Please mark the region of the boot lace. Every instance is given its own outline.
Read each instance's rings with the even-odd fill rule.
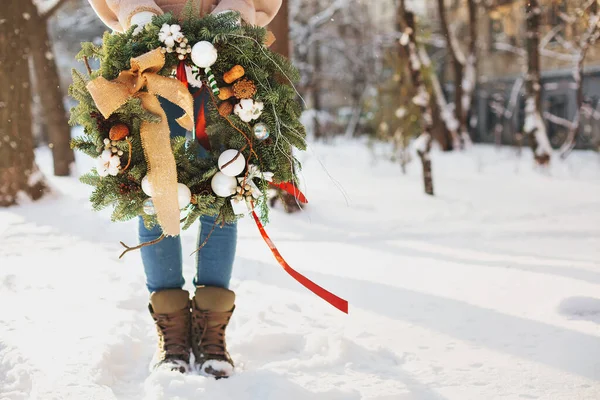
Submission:
[[[166,358],[187,358],[189,355],[189,338],[188,334],[189,330],[189,311],[185,309],[179,312],[168,314],[159,314],[154,316],[161,343],[159,343],[163,350]]]
[[[193,313],[194,323],[194,329],[196,329],[197,346],[202,352],[205,357],[209,359],[228,359],[229,357],[226,348],[225,331],[234,310],[227,312],[220,312],[202,311],[194,309]]]

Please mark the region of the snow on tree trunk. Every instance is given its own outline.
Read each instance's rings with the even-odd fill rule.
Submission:
[[[322,63],[321,46],[319,40],[314,40],[313,47],[313,53],[312,62],[313,66],[312,83],[312,104],[314,111],[314,115],[313,130],[315,139],[321,139],[324,135],[321,128],[321,122],[320,120],[322,107],[321,102],[321,71]],[[315,16],[321,9],[321,0],[315,0],[314,7],[315,5]]]
[[[468,147],[472,142],[468,130],[468,119],[471,107],[473,93],[475,89],[477,78],[477,19],[478,3],[474,0],[467,0],[469,15],[469,54],[466,58],[463,52],[454,33],[450,29],[444,0],[438,0],[437,4],[440,21],[441,29],[446,41],[446,46],[451,59],[454,76],[454,117],[459,125],[458,129],[459,133],[458,140],[454,144],[455,147],[462,148]]]
[[[0,206],[4,207],[17,204],[21,198],[22,192],[34,200],[39,199],[45,193],[46,187],[43,177],[35,163],[31,119],[31,94],[28,59],[29,52],[28,31],[30,12],[32,5],[31,0],[9,1],[2,8],[2,23],[0,23],[0,83]]]
[[[565,141],[560,149],[560,158],[565,159],[576,145],[581,122],[581,117],[584,100],[583,86],[584,74],[584,66],[586,57],[589,49],[598,39],[600,32],[600,7],[597,2],[593,2],[589,8],[588,28],[584,34],[577,48],[576,60],[573,75],[576,86],[576,101],[577,109],[575,117],[570,127]]]
[[[40,15],[34,8],[31,12],[31,30],[30,34],[31,46],[31,53],[33,61],[33,68],[36,75],[36,91],[40,97],[42,112],[48,132],[49,145],[52,150],[54,166],[54,175],[59,176],[68,176],[70,172],[70,166],[74,159],[74,155],[70,145],[70,130],[64,105],[59,75],[49,37],[47,23],[49,15]]]
[[[411,101],[421,109],[421,118],[422,132],[415,141],[415,147],[422,164],[423,171],[424,189],[426,194],[430,195],[434,195],[433,179],[432,174],[432,165],[430,156],[430,152],[432,144],[432,131],[433,125],[432,112],[430,102],[430,97],[422,75],[422,67],[423,63],[420,56],[416,39],[416,21],[413,13],[405,11],[404,2],[401,2],[398,9],[397,16],[398,27],[402,33],[400,44],[409,56],[410,62],[408,63],[412,82],[415,88],[416,94]]]
[[[528,136],[534,155],[536,162],[540,165],[545,165],[549,163],[552,149],[547,134],[546,126],[542,118],[541,95],[541,90],[540,43],[540,35],[541,11],[538,0],[530,0],[526,2],[526,31],[527,47],[528,65],[526,81],[527,97],[526,102],[524,132]]]

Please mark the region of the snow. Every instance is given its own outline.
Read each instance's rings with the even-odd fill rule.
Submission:
[[[189,399],[446,400],[516,399],[591,400],[600,398],[600,225],[600,171],[597,153],[576,151],[564,162],[553,162],[543,174],[536,172],[529,152],[517,159],[513,149],[476,146],[469,152],[432,153],[436,198],[423,195],[420,163],[412,162],[403,176],[399,166],[385,161],[390,150],[376,145],[368,152],[365,142],[343,141],[317,146],[301,156],[309,205],[304,213],[289,216],[275,208],[267,230],[289,263],[319,284],[350,301],[350,315],[343,315],[304,289],[280,269],[249,218],[240,223],[238,257],[232,286],[239,298],[227,341],[237,366],[233,378],[216,381],[199,375],[160,371],[148,376],[148,366],[155,349],[155,332],[149,315],[141,262],[135,253],[119,260],[120,242],[136,243],[135,222],[112,224],[108,212],[92,213],[88,201],[89,189],[72,178],[52,177],[49,152],[38,152],[38,160],[54,191],[43,200],[0,211],[0,400],[92,399]],[[194,228],[183,235],[185,256],[194,249]],[[93,160],[78,156],[78,174],[92,167]],[[188,283],[193,273],[193,257],[184,257]],[[339,181],[348,194],[349,205],[328,174]]]
[[[540,113],[536,108],[535,98],[530,96],[526,98],[525,113],[525,118],[523,130],[528,133],[532,132],[535,136],[537,144],[535,151],[537,155],[552,154],[552,148],[547,135],[545,123]]]

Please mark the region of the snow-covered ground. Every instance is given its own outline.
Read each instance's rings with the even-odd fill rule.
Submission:
[[[420,399],[479,400],[508,399],[596,400],[600,398],[600,159],[597,154],[576,152],[565,162],[555,161],[548,172],[533,171],[529,151],[518,161],[512,150],[478,146],[463,154],[434,154],[434,175],[437,197],[423,196],[419,165],[414,161],[405,177],[398,166],[378,160],[358,142],[340,142],[333,145],[317,145],[314,149],[327,169],[347,193],[348,203],[313,153],[303,155],[309,205],[305,213],[289,216],[275,209],[268,231],[290,264],[331,291],[350,300],[350,315],[343,315],[301,287],[278,266],[250,220],[241,222],[239,250],[233,285],[239,301],[230,330],[230,349],[239,367],[235,377],[220,381],[165,372],[148,376],[147,367],[155,348],[155,334],[147,309],[147,295],[139,256],[132,253],[119,262],[120,242],[136,243],[135,223],[111,224],[106,213],[92,213],[87,201],[88,189],[73,178],[50,178],[55,194],[37,203],[0,211],[0,400],[105,399],[248,399],[397,400]],[[193,251],[195,228],[184,234],[186,254]],[[47,172],[50,163],[47,153],[40,152],[40,163]],[[185,264],[188,282],[193,274],[193,256]],[[90,163],[81,159],[78,168],[81,173]]]

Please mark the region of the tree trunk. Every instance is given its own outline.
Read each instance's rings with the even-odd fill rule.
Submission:
[[[464,148],[464,144],[462,142],[462,132],[464,132],[465,127],[463,117],[463,89],[462,85],[464,65],[459,58],[458,50],[460,49],[455,48],[459,45],[454,40],[449,28],[446,9],[444,0],[438,0],[438,10],[442,32],[446,40],[446,47],[451,60],[454,77],[454,112],[455,118],[459,125],[458,129],[460,136],[456,138],[457,142],[453,143],[453,149]]]
[[[312,87],[312,99],[314,114],[314,135],[315,139],[319,139],[323,137],[321,126],[319,119],[321,110],[321,57],[321,48],[319,39],[315,37],[313,47],[313,60]],[[321,0],[315,0],[315,6],[314,15],[317,15],[321,10]]]
[[[583,84],[584,82],[584,66],[587,53],[590,47],[598,38],[598,24],[600,7],[596,1],[590,5],[588,11],[590,15],[589,18],[590,25],[579,46],[579,52],[574,73],[574,79],[577,86],[576,95],[576,114],[573,122],[569,130],[567,137],[560,150],[560,158],[565,159],[575,147],[577,143],[577,137],[580,129],[582,109],[584,100]]]
[[[41,106],[45,124],[48,132],[49,146],[52,150],[54,166],[54,175],[59,176],[68,176],[70,172],[70,166],[74,159],[74,155],[70,145],[70,130],[64,105],[60,79],[48,33],[47,16],[40,16],[34,8],[31,13],[31,30],[30,34],[31,44],[31,53],[33,60],[33,67],[36,78],[36,90],[40,96]]]
[[[477,80],[477,65],[478,53],[477,49],[478,35],[478,5],[475,0],[468,0],[469,22],[469,46],[467,59],[465,61],[462,82],[463,95],[462,100],[461,129],[461,138],[463,145],[470,146],[472,142],[469,132],[469,118],[472,104],[473,94],[476,88]]]
[[[0,206],[4,207],[17,204],[21,193],[28,195],[31,199],[36,200],[42,197],[46,189],[43,177],[35,164],[31,119],[31,94],[28,59],[30,44],[28,40],[28,22],[24,16],[28,14],[28,10],[33,5],[30,0],[8,1],[0,9],[0,45],[0,120]]]
[[[524,133],[528,136],[534,155],[536,162],[540,165],[545,165],[549,163],[550,159],[551,147],[548,138],[545,124],[542,118],[541,89],[540,39],[541,11],[538,0],[528,0],[526,3],[526,29],[528,64],[528,69],[526,81],[527,99],[526,101]]]
[[[409,56],[409,66],[411,79],[416,92],[412,101],[421,109],[421,122],[422,132],[416,140],[416,144],[417,152],[421,160],[423,171],[424,189],[426,194],[430,195],[434,195],[434,191],[432,173],[432,167],[430,153],[432,142],[432,130],[433,124],[432,113],[430,103],[430,96],[423,78],[421,69],[423,63],[419,54],[416,36],[416,23],[414,14],[403,8],[404,4],[402,1],[399,5],[397,13],[397,26],[402,34],[408,34],[409,41],[400,40],[400,46],[404,46],[404,50]]]

